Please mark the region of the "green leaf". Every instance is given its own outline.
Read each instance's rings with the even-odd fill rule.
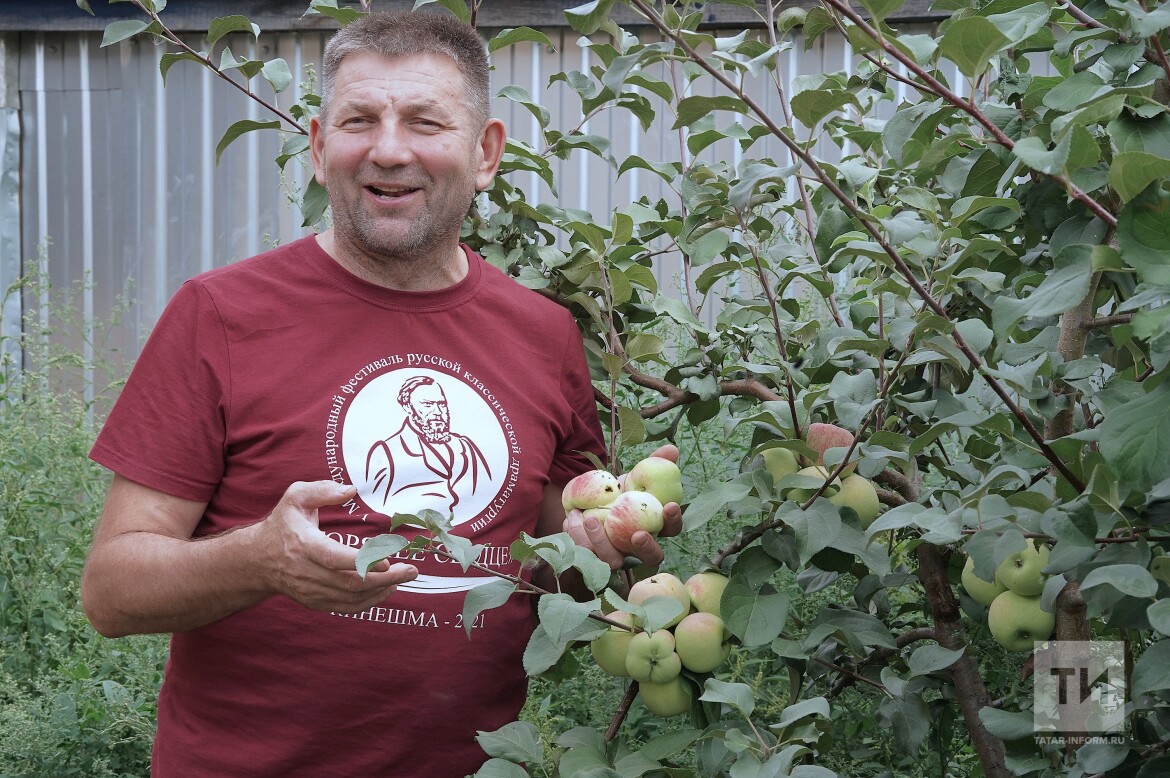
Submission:
[[[313,0],[310,4],[309,12],[315,13],[327,16],[338,21],[343,27],[360,17],[361,13],[357,9],[346,7],[338,7],[338,0]]]
[[[1165,599],[1150,605],[1147,609],[1147,616],[1153,628],[1164,635],[1170,636],[1170,599]]]
[[[800,92],[792,97],[791,104],[793,115],[807,127],[814,128],[827,116],[848,106],[859,107],[856,97],[850,91],[838,89],[809,89]]]
[[[329,204],[327,192],[315,177],[311,177],[303,193],[300,207],[302,216],[302,227],[314,227],[320,223]]]
[[[541,744],[539,732],[536,726],[530,722],[514,721],[492,732],[477,731],[476,740],[487,754],[491,757],[518,763],[542,763],[544,756],[544,750]]]
[[[538,613],[540,621],[551,638],[556,641],[568,640],[589,618],[591,613],[599,608],[600,604],[597,600],[586,603],[579,603],[567,594],[549,594],[540,597],[538,604]]]
[[[516,585],[505,579],[499,578],[469,590],[464,600],[463,611],[463,626],[470,639],[472,628],[478,616],[483,611],[503,605],[517,589]]]
[[[92,16],[94,16],[94,13],[91,8],[88,0],[76,0],[76,4],[79,9],[87,13]]]
[[[729,631],[736,636],[748,647],[764,645],[778,637],[786,622],[789,602],[787,593],[777,591],[767,584],[757,589],[745,585],[742,578],[733,576],[725,590],[721,602],[721,611]]]
[[[261,69],[261,73],[266,80],[270,83],[275,93],[279,93],[285,90],[289,86],[292,81],[292,74],[286,61],[282,58],[275,58],[265,62]]]
[[[1157,582],[1145,567],[1133,564],[1113,564],[1096,568],[1089,572],[1080,584],[1080,589],[1084,591],[1106,583],[1125,595],[1141,598],[1149,598],[1156,594],[1158,586]]]
[[[594,1],[564,11],[565,16],[572,28],[583,35],[591,35],[596,32],[607,19],[615,0],[592,0]]]
[[[478,769],[472,778],[529,778],[529,772],[519,765],[512,762],[497,758],[490,758]]]
[[[1165,286],[1170,285],[1170,262],[1166,261],[1170,253],[1170,194],[1156,187],[1151,187],[1126,204],[1118,215],[1117,240],[1125,261],[1139,272],[1141,278],[1147,282]]]
[[[707,488],[695,498],[687,508],[683,516],[684,531],[691,531],[704,525],[729,503],[744,499],[751,493],[752,488],[750,484],[733,481],[715,485]]]
[[[987,68],[992,57],[1012,44],[1011,40],[1001,32],[995,23],[984,17],[972,16],[953,20],[938,45],[941,54],[955,63],[963,74],[970,78],[981,75]]]
[[[401,535],[393,534],[382,534],[365,540],[358,552],[355,563],[357,572],[364,579],[373,565],[397,553],[407,546],[410,541]]]
[[[1004,297],[997,298],[993,306],[993,327],[996,335],[1004,343],[1007,339],[1007,332],[1025,317],[1041,318],[1063,313],[1080,303],[1088,293],[1092,277],[1091,253],[1086,252],[1069,254],[1069,261],[1046,276],[1039,286],[1027,296],[1019,299]]]
[[[1119,480],[1139,490],[1148,488],[1170,477],[1170,383],[1163,383],[1151,391],[1110,410],[1100,428],[1100,450]]]
[[[950,650],[936,644],[928,644],[915,649],[908,661],[908,666],[912,676],[924,675],[942,670],[954,664],[964,653],[963,649],[955,650]]]
[[[744,114],[748,111],[746,104],[738,98],[724,95],[710,97],[704,96],[695,96],[684,98],[678,102],[676,120],[671,129],[678,129],[684,127],[688,127],[696,121],[714,111],[721,110],[730,111],[740,114]]]
[[[529,27],[507,28],[493,37],[488,43],[488,49],[489,55],[503,48],[522,42],[537,42],[555,50],[552,41],[543,33]]]
[[[1148,646],[1135,663],[1131,679],[1131,687],[1129,691],[1129,698],[1135,700],[1143,695],[1156,691],[1170,689],[1170,639],[1166,639]]]
[[[704,684],[704,691],[699,700],[727,704],[739,711],[744,717],[749,718],[754,710],[754,696],[750,685],[743,683],[724,682],[714,678],[707,678]]]
[[[1034,720],[1033,713],[1029,711],[1024,712],[1003,710],[989,707],[984,707],[979,710],[979,718],[989,733],[1003,740],[1008,741],[1031,737],[1034,733]]]
[[[252,33],[253,37],[259,38],[260,28],[243,15],[232,15],[213,19],[209,26],[206,39],[209,50],[218,41],[226,35],[235,32],[246,31]]]
[[[525,650],[523,657],[523,665],[526,673],[530,676],[537,676],[553,667],[564,653],[567,647],[566,643],[556,641],[551,638],[542,626],[538,624],[531,636]]]
[[[1146,152],[1134,151],[1117,153],[1114,157],[1109,171],[1109,182],[1124,203],[1128,202],[1139,195],[1151,183],[1170,174],[1170,160]]]
[[[167,74],[172,66],[177,62],[183,60],[188,60],[203,64],[203,60],[196,55],[189,52],[169,52],[163,54],[160,58],[159,69],[165,87]]]
[[[465,0],[416,0],[412,10],[416,10],[428,4],[436,3],[449,11],[461,21],[465,23],[470,23],[471,17],[470,11]]]
[[[233,124],[227,129],[216,147],[216,164],[218,164],[224,150],[236,139],[243,134],[253,131],[265,129],[280,129],[281,125],[278,120],[265,120],[261,121],[251,120],[240,120]]]
[[[860,4],[869,12],[872,19],[876,21],[881,21],[893,14],[904,5],[905,0],[860,0]]]
[[[831,710],[828,700],[822,696],[804,700],[784,708],[776,722],[770,727],[777,728],[783,728],[811,716],[826,718],[831,718]]]
[[[842,523],[838,509],[826,499],[822,497],[817,499],[808,510],[802,510],[793,503],[787,503],[785,511],[779,515],[796,533],[800,564],[805,566],[811,558],[826,548],[834,546],[840,531]],[[823,482],[823,479],[809,479]]]
[[[124,20],[111,23],[105,28],[101,47],[106,47],[130,38],[146,30],[149,24],[140,20]]]

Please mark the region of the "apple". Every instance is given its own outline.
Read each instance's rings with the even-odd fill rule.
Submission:
[[[604,528],[609,539],[615,548],[626,554],[632,554],[634,550],[632,536],[639,531],[645,531],[655,537],[664,527],[663,505],[653,494],[640,491],[627,491],[619,494],[608,507],[609,513],[604,522]]]
[[[639,461],[627,474],[624,484],[625,491],[640,491],[652,494],[664,505],[668,503],[681,503],[684,495],[680,468],[676,463],[668,459],[652,456]]]
[[[1030,540],[1024,549],[1009,556],[1000,564],[996,571],[996,580],[1010,590],[1020,595],[1035,596],[1042,593],[1046,578],[1042,571],[1048,564],[1049,548],[1041,542]]]
[[[1051,634],[1055,626],[1055,614],[1044,611],[1040,606],[1040,596],[1025,596],[1009,590],[998,595],[991,604],[988,613],[988,625],[993,636],[1003,647],[1013,651],[1028,651],[1033,649],[1033,642],[1046,640]]]
[[[680,614],[669,622],[665,627],[671,627],[677,624],[690,612],[691,596],[685,585],[678,577],[668,573],[658,573],[636,583],[632,586],[626,599],[632,604],[641,605],[653,596],[661,596],[675,599],[683,606]]]
[[[592,470],[577,476],[568,482],[562,492],[562,505],[566,513],[574,509],[583,510],[610,505],[622,491],[617,478],[606,470]]]
[[[792,488],[785,495],[786,499],[804,504],[815,493],[816,489]],[[830,473],[824,467],[812,466],[799,470],[797,475],[814,477],[819,478],[822,483],[827,479]],[[833,480],[820,495],[830,499],[840,491],[842,481],[838,478]]]
[[[626,662],[630,642],[636,632],[611,625],[606,633],[590,642],[590,652],[600,668],[611,676],[628,677]],[[632,627],[634,626],[634,615],[623,611],[616,611],[607,615],[608,617]]]
[[[867,529],[877,517],[882,509],[876,489],[871,481],[857,474],[853,474],[840,479],[840,491],[828,498],[831,503],[840,507],[851,507],[858,515],[863,529]]]
[[[961,583],[963,588],[972,599],[981,605],[990,606],[997,596],[1007,590],[1006,586],[997,581],[987,581],[977,576],[974,571],[974,560],[968,557],[961,575]]]
[[[703,612],[696,612],[688,615],[675,627],[674,636],[676,645],[675,649],[684,667],[694,672],[703,673],[712,671],[721,665],[730,654],[729,632],[719,616]]]
[[[795,473],[800,469],[800,465],[794,452],[784,448],[768,448],[760,454],[765,468],[771,475],[775,484],[785,476]]]
[[[679,676],[682,668],[681,659],[675,651],[675,639],[672,633],[665,628],[652,633],[640,632],[634,635],[630,642],[626,660],[626,670],[629,676],[639,682],[663,683]]]
[[[690,711],[694,698],[690,686],[681,675],[671,680],[663,683],[644,682],[639,684],[639,693],[646,708],[656,715],[664,718],[684,714]]]
[[[824,454],[829,450],[833,448],[847,449],[854,444],[855,438],[853,434],[847,430],[834,424],[816,422],[809,425],[805,437],[806,444],[818,454],[816,465],[825,466]],[[842,475],[851,474],[855,468],[855,464],[851,464],[843,471]],[[841,450],[842,455],[846,452]]]
[[[695,574],[688,578],[684,585],[690,596],[691,604],[694,610],[721,616],[721,610],[720,606],[722,595],[727,586],[729,579],[720,573],[713,571],[703,571]]]

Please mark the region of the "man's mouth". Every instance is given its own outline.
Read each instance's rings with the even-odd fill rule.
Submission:
[[[405,196],[418,191],[418,188],[412,187],[375,186],[372,185],[364,187],[377,197],[385,199],[393,199]]]

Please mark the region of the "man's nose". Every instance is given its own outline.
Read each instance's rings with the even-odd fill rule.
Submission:
[[[413,159],[413,151],[409,142],[409,135],[406,128],[400,123],[396,121],[391,121],[380,124],[375,134],[369,154],[370,160],[381,167],[387,168],[408,165]]]

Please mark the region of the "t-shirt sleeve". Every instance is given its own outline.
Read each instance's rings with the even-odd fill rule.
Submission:
[[[174,496],[197,501],[210,501],[223,473],[230,385],[228,353],[223,323],[207,290],[198,281],[188,281],[177,291],[152,332],[89,455],[96,462],[133,481]]]
[[[569,330],[566,340],[565,356],[561,374],[562,393],[569,407],[569,418],[566,427],[566,433],[560,442],[550,470],[550,480],[555,484],[564,484],[580,473],[590,470],[595,467],[582,452],[589,451],[604,461],[605,447],[584,348],[580,335],[571,318],[566,315]]]

